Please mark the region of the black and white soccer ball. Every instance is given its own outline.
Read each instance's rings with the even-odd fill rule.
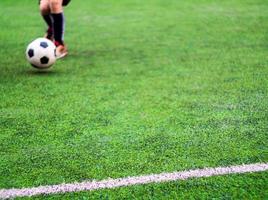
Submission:
[[[30,43],[27,48],[26,51],[26,57],[30,64],[34,67],[40,69],[46,69],[52,66],[56,61],[56,47],[53,42],[45,38],[38,38]]]

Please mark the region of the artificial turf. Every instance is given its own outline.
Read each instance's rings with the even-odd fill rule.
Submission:
[[[255,174],[249,174],[214,177],[198,179],[194,179],[186,181],[181,181],[158,184],[141,185],[129,187],[124,187],[115,189],[111,189],[88,192],[70,193],[53,195],[39,196],[32,198],[34,200],[41,200],[46,199],[48,200],[65,199],[79,200],[94,199],[108,200],[113,199],[161,199],[165,200],[170,199],[215,199],[213,200],[220,199],[224,200],[235,199],[256,199],[263,200],[268,198],[268,190],[267,185],[268,173],[257,173]],[[31,198],[22,198],[22,200],[27,200]]]
[[[224,166],[246,163],[267,162],[268,99],[268,48],[268,2],[263,0],[189,0],[185,1],[171,0],[110,0],[72,1],[65,11],[67,21],[65,38],[71,55],[58,63],[49,71],[41,72],[32,69],[26,61],[24,53],[27,44],[35,38],[42,36],[45,29],[44,23],[39,15],[37,2],[29,0],[0,0],[0,188],[25,187],[97,179],[115,178],[136,175],[184,170],[196,168]],[[248,181],[252,181],[255,177],[242,175],[232,180],[235,185],[246,185]],[[212,178],[218,184],[226,184],[228,177]],[[261,173],[265,174],[260,182],[261,188],[268,184],[267,173]],[[168,192],[177,192],[174,187],[164,186]],[[143,198],[143,192],[137,192],[135,198]],[[259,184],[253,184],[254,190],[259,191]],[[250,192],[245,189],[244,194],[250,196]],[[124,193],[132,188],[123,188]],[[208,197],[214,196],[212,190]],[[195,190],[191,190],[194,196]]]

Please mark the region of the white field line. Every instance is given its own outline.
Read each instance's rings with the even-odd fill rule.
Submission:
[[[108,179],[100,181],[87,181],[79,183],[74,183],[54,185],[42,186],[30,188],[16,189],[0,189],[0,199],[6,199],[20,197],[28,197],[36,195],[47,195],[51,194],[72,192],[97,190],[107,188],[114,188],[124,186],[139,185],[141,184],[156,183],[172,181],[181,180],[185,180],[190,178],[207,177],[222,175],[235,174],[253,172],[259,172],[268,170],[268,163],[258,163],[254,164],[243,165],[224,167],[210,168],[198,169],[186,171],[167,173],[155,174],[115,179]]]

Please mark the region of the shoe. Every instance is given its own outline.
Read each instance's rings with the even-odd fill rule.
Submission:
[[[51,40],[53,43],[54,39],[53,35],[46,33],[44,36],[44,38]]]
[[[54,39],[52,28],[48,28],[47,32],[45,33],[44,38],[46,38],[52,41],[53,43]]]
[[[58,45],[56,48],[56,58],[59,59],[60,59],[68,55],[68,53],[66,45]]]

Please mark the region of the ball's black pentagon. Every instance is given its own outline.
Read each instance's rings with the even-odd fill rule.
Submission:
[[[31,59],[34,55],[34,50],[33,49],[29,49],[28,51],[28,55]]]
[[[47,48],[48,46],[47,42],[40,42],[40,46],[44,48]]]
[[[40,59],[41,64],[48,64],[49,60],[49,58],[45,56]]]

